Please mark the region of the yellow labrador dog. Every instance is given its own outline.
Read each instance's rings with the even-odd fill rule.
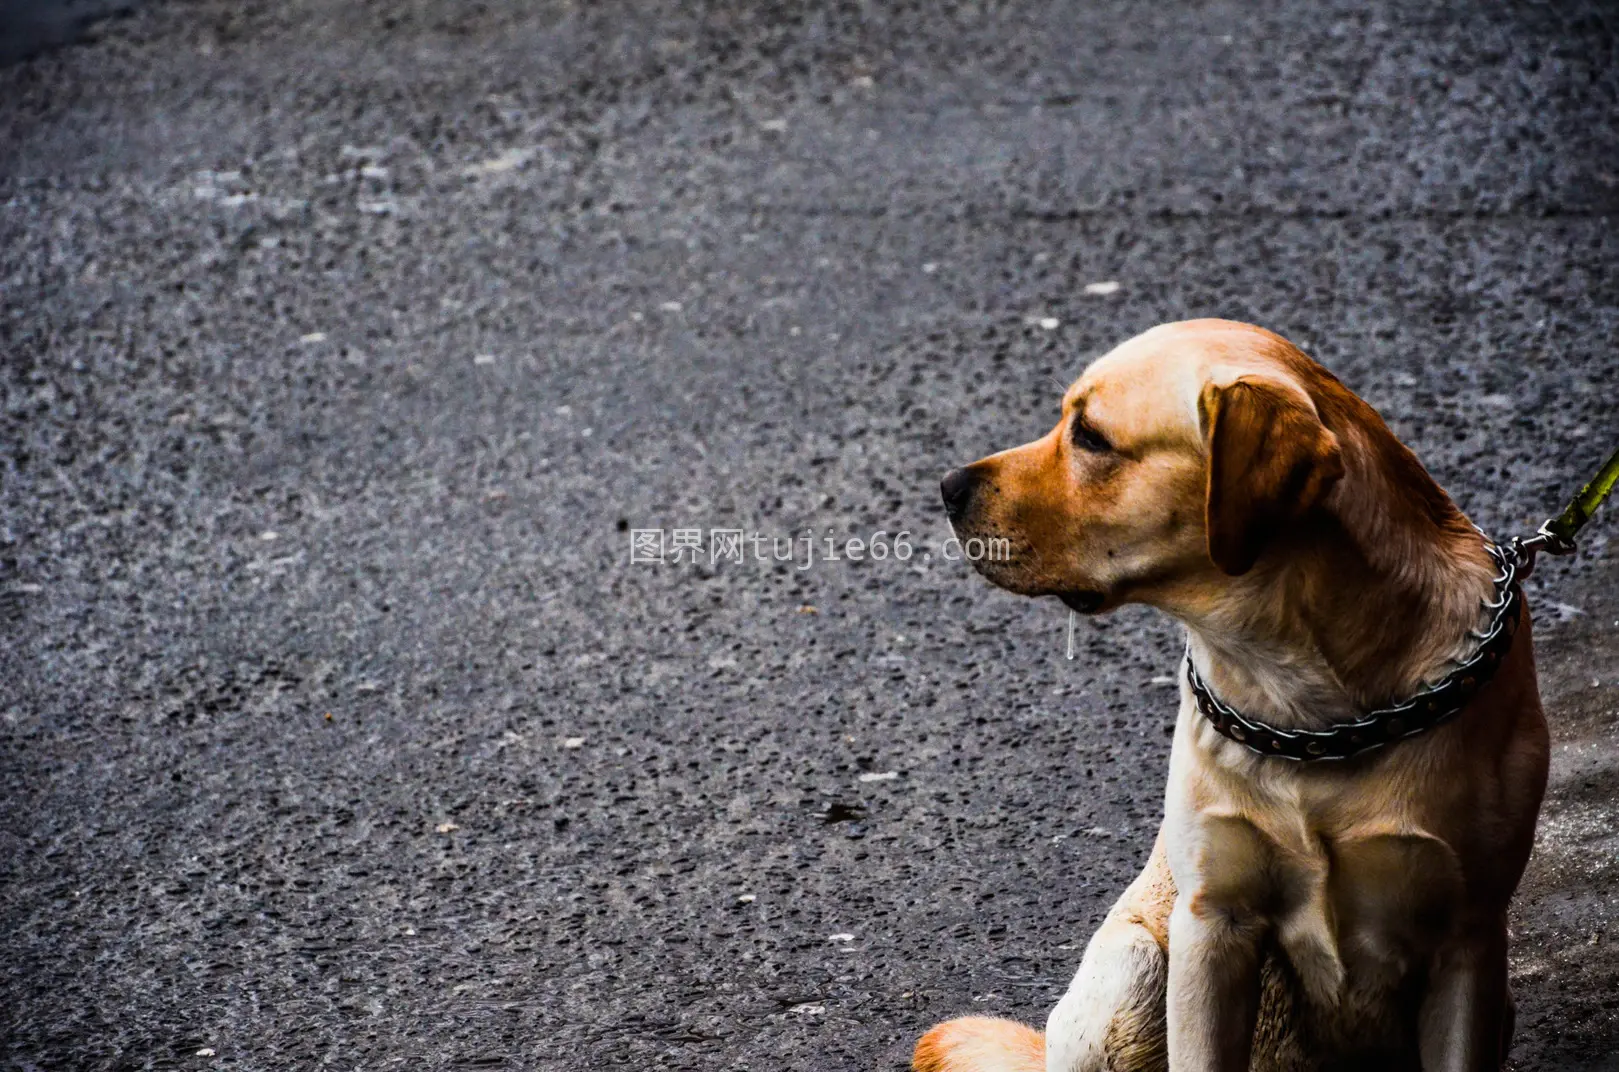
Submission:
[[[1250,324],[1203,320],[1157,326],[1095,361],[1064,396],[1059,424],[1041,439],[948,473],[941,490],[959,536],[1010,540],[1010,558],[976,564],[990,581],[1017,594],[1058,596],[1073,609],[1095,614],[1131,601],[1155,606],[1185,623],[1188,642],[1161,829],[1144,870],[1112,908],[1042,1033],[1005,1020],[965,1018],[935,1026],[915,1048],[918,1072],[1327,1072],[1331,1070],[1498,1072],[1514,1018],[1507,977],[1507,906],[1528,859],[1547,774],[1548,746],[1525,610],[1509,556],[1488,543],[1365,402],[1284,339]]]

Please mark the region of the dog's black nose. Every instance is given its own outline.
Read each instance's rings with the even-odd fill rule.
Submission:
[[[969,468],[954,468],[941,479],[940,491],[948,517],[953,521],[959,520],[969,505],[973,491],[977,483],[977,475]]]

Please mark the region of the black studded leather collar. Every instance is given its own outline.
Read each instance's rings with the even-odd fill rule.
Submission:
[[[1189,648],[1184,662],[1188,681],[1200,711],[1217,732],[1261,755],[1300,761],[1345,759],[1425,732],[1455,717],[1488,681],[1505,658],[1518,627],[1522,601],[1519,583],[1519,562],[1514,554],[1492,543],[1487,546],[1501,571],[1495,582],[1495,598],[1484,605],[1493,613],[1487,630],[1474,634],[1480,646],[1442,679],[1399,704],[1371,711],[1359,719],[1320,730],[1283,730],[1242,714],[1218,699],[1196,671]]]

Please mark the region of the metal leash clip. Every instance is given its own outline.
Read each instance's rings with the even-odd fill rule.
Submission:
[[[1538,554],[1568,555],[1577,551],[1576,536],[1619,481],[1619,450],[1617,448],[1592,479],[1584,485],[1564,510],[1558,516],[1543,523],[1532,537],[1513,537],[1509,549],[1515,560],[1519,580],[1528,578],[1533,571]]]
[[[1554,555],[1571,555],[1578,549],[1573,540],[1552,532],[1549,521],[1542,524],[1532,537],[1513,537],[1507,550],[1516,560],[1518,579],[1526,579],[1533,574],[1538,554],[1543,552]]]

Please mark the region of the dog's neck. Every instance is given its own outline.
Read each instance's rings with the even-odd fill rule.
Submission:
[[[1222,700],[1244,713],[1281,728],[1321,728],[1404,698],[1440,676],[1475,643],[1468,633],[1488,620],[1482,603],[1492,595],[1495,568],[1482,537],[1379,421],[1377,429],[1340,432],[1347,471],[1317,519],[1278,540],[1246,575],[1228,579],[1219,596],[1165,607],[1188,626],[1191,654],[1201,676]]]

